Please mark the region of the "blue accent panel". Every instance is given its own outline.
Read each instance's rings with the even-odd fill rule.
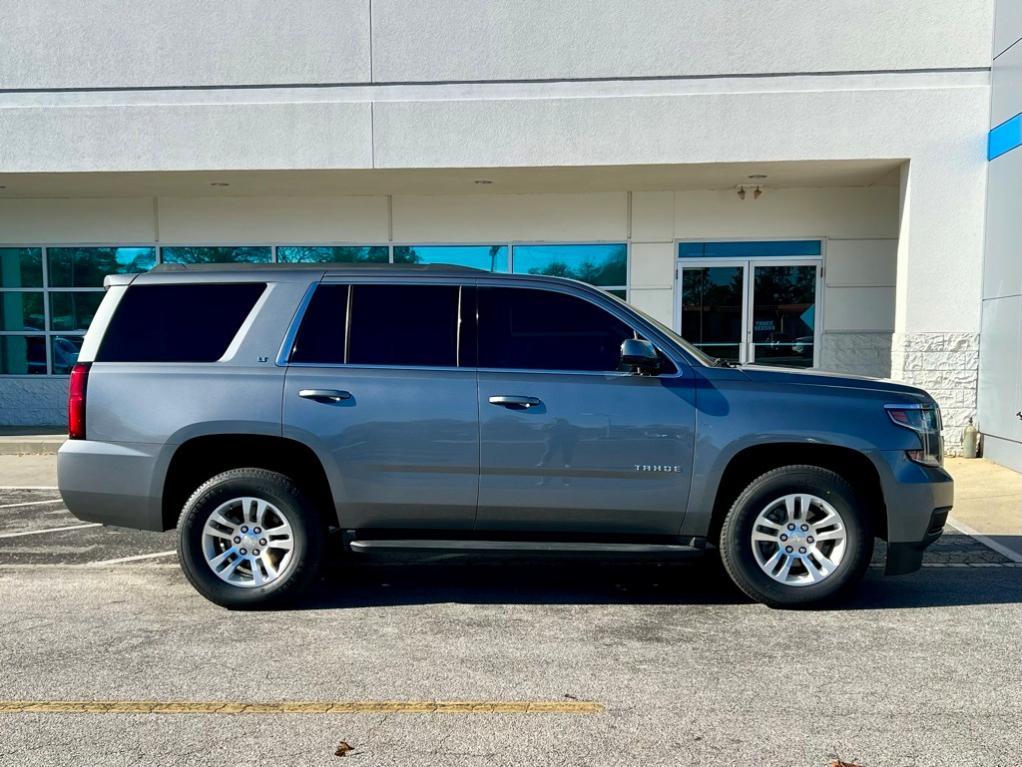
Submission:
[[[724,258],[731,257],[742,258],[804,256],[821,256],[821,242],[817,240],[803,240],[799,241],[752,241],[685,243],[679,243],[679,258]]]
[[[992,160],[1022,145],[1022,112],[990,130],[988,137],[988,160]]]

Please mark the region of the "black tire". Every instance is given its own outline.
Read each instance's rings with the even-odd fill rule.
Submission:
[[[230,609],[254,609],[283,606],[296,598],[311,585],[318,575],[322,558],[325,532],[321,517],[290,478],[282,474],[258,468],[238,468],[218,474],[201,485],[185,503],[178,522],[178,553],[183,572],[195,589],[208,600]],[[285,517],[292,530],[293,546],[290,561],[280,576],[265,585],[244,587],[230,584],[214,573],[203,552],[203,531],[212,513],[221,505],[237,497],[252,497],[268,501]]]
[[[861,580],[872,557],[874,537],[871,515],[858,498],[852,486],[836,472],[810,465],[793,465],[775,469],[762,475],[749,484],[736,500],[725,517],[721,533],[720,548],[722,563],[734,583],[751,598],[772,607],[789,608],[819,605],[844,594]],[[789,585],[775,580],[760,567],[753,550],[752,533],[758,515],[772,502],[786,495],[804,493],[814,495],[830,504],[839,514],[847,533],[844,556],[834,570],[819,582],[805,585]],[[796,564],[807,577],[806,568]]]

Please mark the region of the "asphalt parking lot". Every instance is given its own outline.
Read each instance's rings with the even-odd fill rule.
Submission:
[[[53,490],[0,490],[0,761],[1,765],[334,765],[340,740],[355,747],[346,757],[364,764],[827,765],[836,756],[865,765],[1011,765],[1019,749],[1019,603],[1022,599],[1022,568],[964,535],[949,533],[930,551],[922,572],[899,578],[881,578],[882,550],[859,593],[839,609],[809,612],[774,611],[749,602],[728,584],[716,560],[677,564],[578,560],[487,560],[441,556],[338,564],[299,609],[272,613],[233,613],[214,607],[194,593],[177,570],[173,536],[87,526],[70,516]]]

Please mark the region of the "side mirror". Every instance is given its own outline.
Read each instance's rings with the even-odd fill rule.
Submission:
[[[641,374],[651,374],[657,372],[660,367],[660,357],[655,347],[650,341],[635,339],[627,339],[622,342],[620,349],[622,364],[632,367],[637,372]]]

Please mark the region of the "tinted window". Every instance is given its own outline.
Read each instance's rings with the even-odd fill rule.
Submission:
[[[97,356],[98,361],[175,362],[208,362],[218,360],[224,353],[264,289],[265,283],[236,283],[232,284],[197,284],[151,285],[130,287],[120,302],[101,343]]]
[[[348,285],[321,285],[316,290],[303,318],[292,350],[291,361],[305,363],[339,364],[344,362],[344,342],[348,292]]]
[[[411,366],[455,366],[457,362],[458,316],[458,286],[441,285],[357,285],[353,287],[348,357],[349,364],[369,364]]]
[[[621,341],[635,336],[627,325],[599,307],[576,297],[549,291],[508,288],[479,288],[478,294],[479,334],[479,367],[496,368],[593,371],[616,371],[619,367]]]

